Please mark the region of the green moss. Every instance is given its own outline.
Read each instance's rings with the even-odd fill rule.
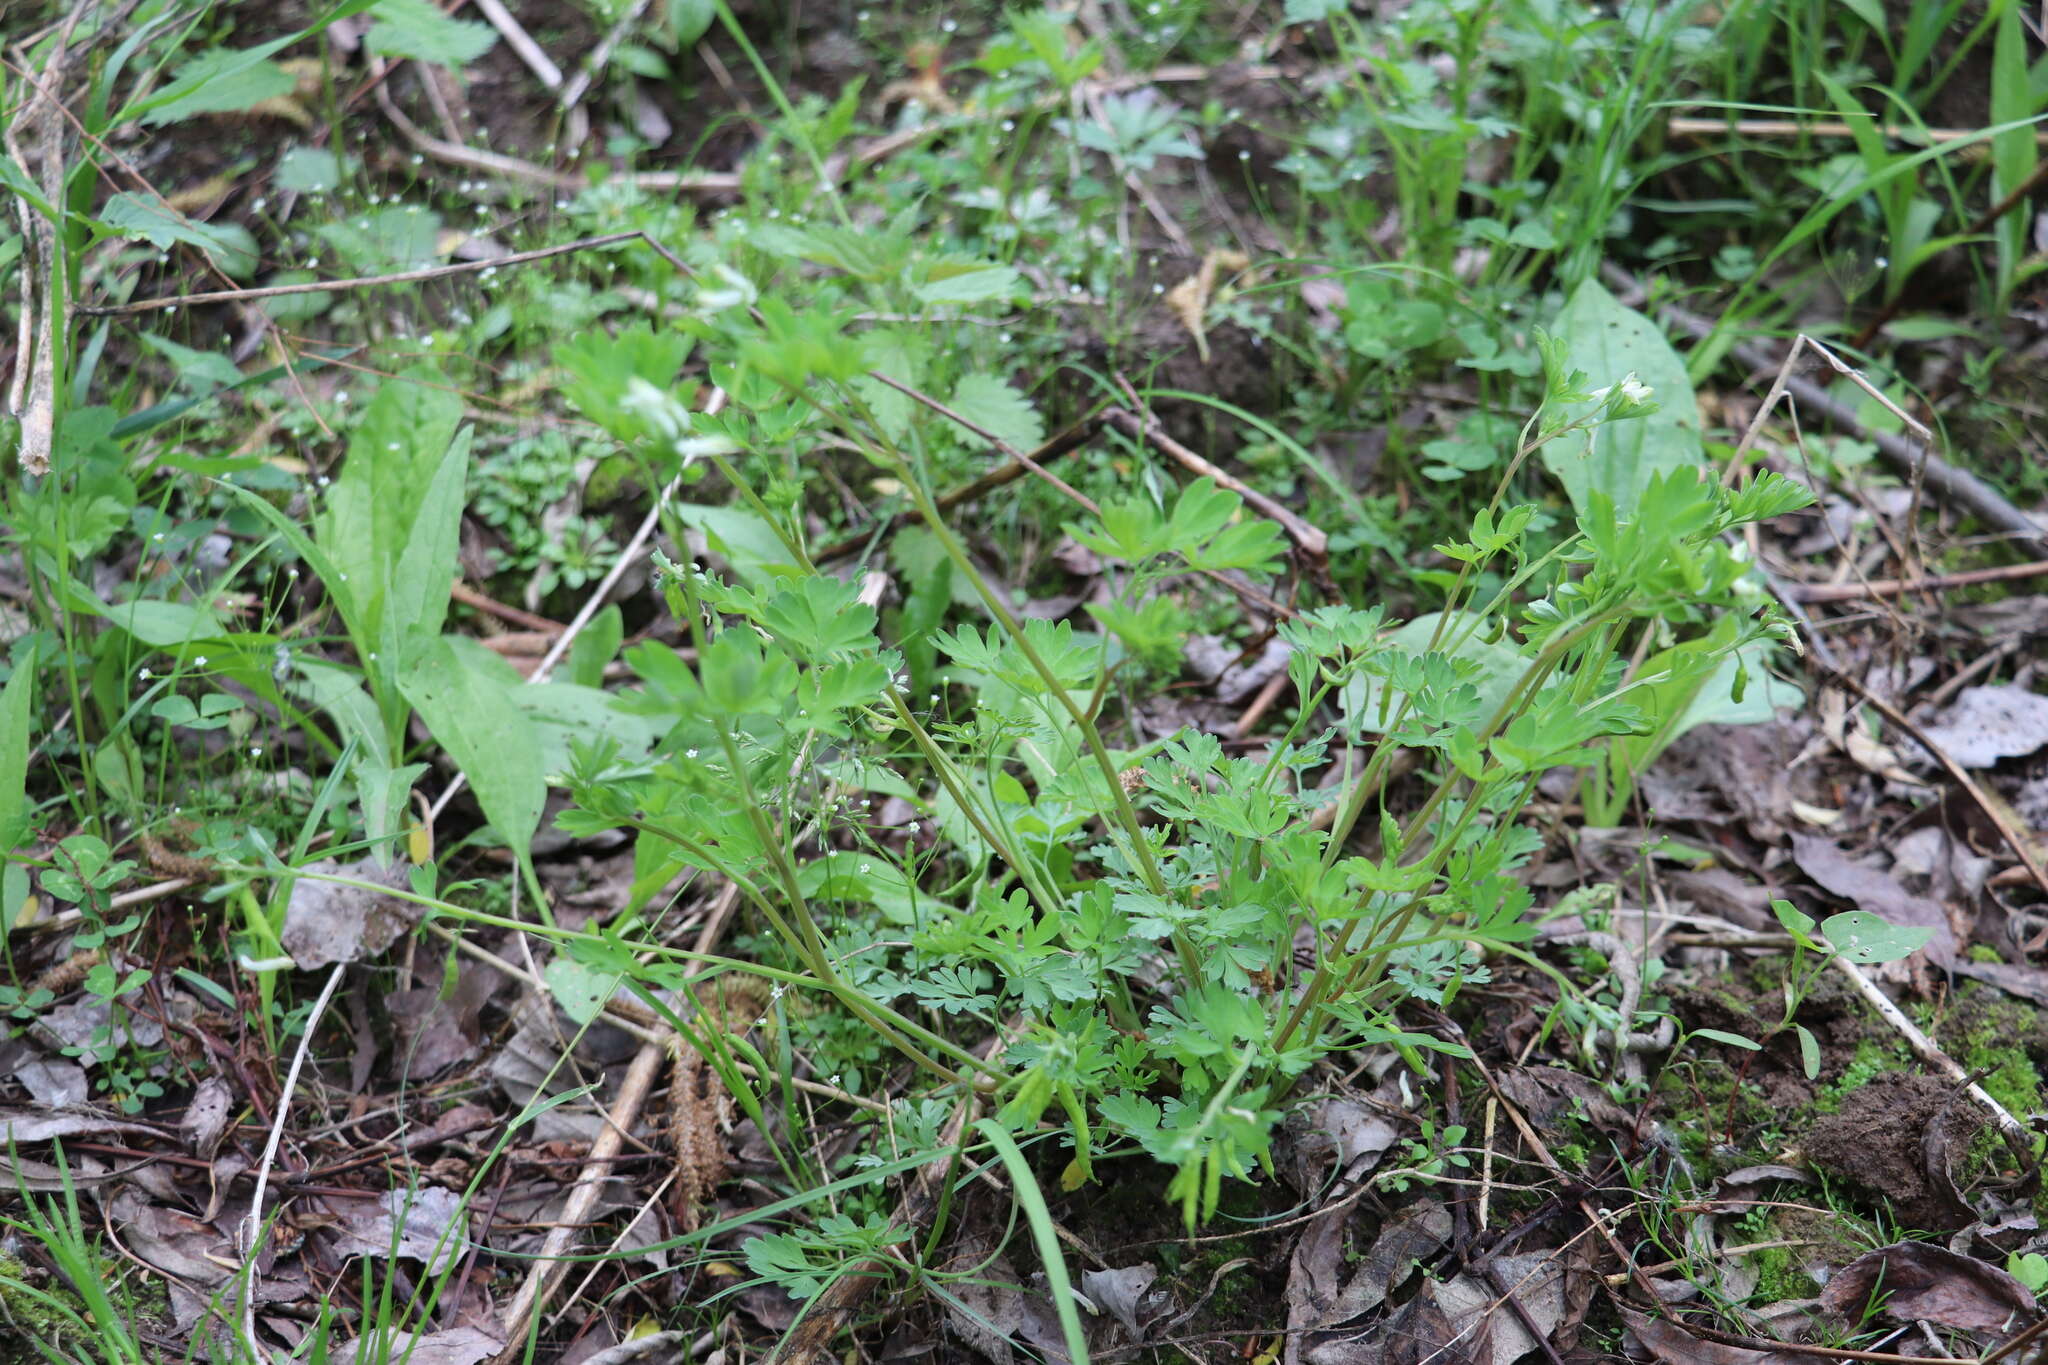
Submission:
[[[1759,1277],[1752,1297],[1755,1303],[1763,1305],[1814,1297],[1821,1289],[1799,1264],[1792,1247],[1765,1247],[1751,1253],[1751,1262]]]
[[[1906,1062],[1906,1054],[1903,1045],[1896,1042],[1884,1043],[1872,1036],[1865,1036],[1858,1041],[1855,1053],[1839,1075],[1825,1084],[1816,1095],[1814,1107],[1819,1114],[1838,1113],[1846,1096],[1865,1085],[1877,1074],[1897,1069]]]
[[[1989,944],[1980,943],[1969,946],[1966,956],[1972,962],[1993,964],[2002,963],[2004,959],[1995,947]]]
[[[75,1323],[46,1299],[56,1299],[83,1318],[85,1305],[72,1293],[56,1285],[40,1282],[27,1265],[20,1259],[0,1254],[0,1319],[8,1330],[0,1335],[0,1365],[43,1360],[35,1342],[75,1341],[81,1336]]]

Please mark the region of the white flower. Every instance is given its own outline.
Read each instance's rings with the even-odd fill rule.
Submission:
[[[721,435],[697,436],[691,434],[692,413],[671,395],[636,375],[628,381],[627,391],[621,399],[621,406],[634,415],[654,438],[667,444],[686,464],[704,456],[734,454],[740,449],[736,442]]]
[[[1604,386],[1592,392],[1590,396],[1595,402],[1604,401],[1618,389],[1623,399],[1630,405],[1641,404],[1650,401],[1654,391],[1651,386],[1643,384],[1634,371],[1630,371],[1618,384]]]

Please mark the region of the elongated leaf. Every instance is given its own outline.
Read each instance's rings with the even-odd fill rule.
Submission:
[[[26,780],[35,656],[31,649],[16,665],[0,695],[0,854],[12,852],[26,830],[28,811]]]
[[[413,641],[438,637],[446,616],[459,548],[460,520],[465,498],[465,482],[472,430],[464,426],[448,446],[440,464],[418,504],[418,512],[387,584],[383,630],[385,646],[397,658],[409,652]]]
[[[1547,443],[1540,452],[1545,463],[1565,487],[1575,510],[1583,516],[1589,509],[1588,495],[1596,488],[1613,498],[1618,516],[1626,518],[1633,512],[1644,488],[1658,476],[1703,459],[1696,400],[1683,362],[1651,320],[1618,302],[1597,280],[1588,279],[1577,288],[1555,324],[1555,332],[1566,341],[1568,366],[1586,373],[1595,387],[1620,383],[1631,372],[1652,389],[1659,410],[1644,416],[1603,423],[1589,438],[1577,433]],[[1565,411],[1577,419],[1598,405],[1582,404]]]
[[[504,684],[471,665],[446,638],[432,641],[418,650],[401,671],[400,688],[434,737],[462,768],[492,826],[525,864],[530,857],[531,842],[546,798],[541,746],[532,721]]]
[[[376,0],[342,0],[305,28],[247,49],[230,52],[210,62],[190,64],[175,80],[118,113],[112,122],[125,123],[139,118],[150,124],[170,123],[213,108],[239,108],[247,105],[209,103],[220,98],[217,82],[234,82],[237,96],[246,93],[245,78],[248,72],[267,63],[269,58],[300,40],[321,32],[336,21],[368,10]]]

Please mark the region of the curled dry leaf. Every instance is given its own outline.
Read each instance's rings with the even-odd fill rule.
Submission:
[[[2012,1275],[1985,1262],[1927,1243],[1903,1242],[1865,1254],[1835,1274],[1820,1296],[1823,1307],[1856,1321],[1878,1292],[1881,1310],[1897,1321],[1922,1321],[1955,1330],[1993,1332],[2008,1330],[2032,1320],[2039,1313],[2033,1294]]]
[[[1146,1329],[1168,1306],[1165,1295],[1149,1293],[1159,1273],[1157,1265],[1142,1263],[1124,1268],[1082,1272],[1081,1290],[1097,1308],[1113,1317],[1136,1340],[1142,1340]]]
[[[179,1127],[180,1133],[190,1151],[198,1157],[210,1159],[219,1146],[234,1108],[233,1091],[221,1077],[209,1075],[203,1078],[195,1089]]]
[[[1164,304],[1194,339],[1200,359],[1206,365],[1210,359],[1206,331],[1206,314],[1215,293],[1218,279],[1223,274],[1241,272],[1249,267],[1249,258],[1235,250],[1211,249],[1195,273],[1171,288],[1164,296]]]

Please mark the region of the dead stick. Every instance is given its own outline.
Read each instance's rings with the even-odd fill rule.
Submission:
[[[1785,387],[1803,406],[1824,416],[1839,432],[1873,443],[1888,464],[1910,477],[1917,475],[1925,484],[1997,531],[2019,541],[2038,554],[2048,555],[2048,533],[1982,480],[1933,454],[1932,450],[1890,433],[1867,430],[1849,407],[1810,380],[1788,376]],[[1665,322],[1700,341],[1716,333],[1715,323],[1668,303],[1659,310]],[[1730,351],[1741,363],[1759,371],[1775,371],[1779,364],[1753,344],[1737,342]],[[1623,289],[1640,295],[1643,286],[1625,272],[1615,269],[1602,272]]]
[[[647,239],[639,230],[604,235],[481,261],[457,263],[383,275],[219,291],[142,300],[118,305],[77,305],[73,311],[79,314],[99,316],[126,315],[180,307],[409,283],[522,264],[574,252]]]
[[[562,624],[528,611],[500,602],[477,590],[458,578],[451,584],[451,595],[454,600],[531,631],[558,636],[565,628]]]
[[[2048,561],[2032,561],[2021,564],[1927,576],[1916,579],[1879,579],[1861,583],[1807,584],[1789,583],[1785,585],[1788,594],[1803,602],[1839,602],[1926,592],[1937,592],[1952,588],[2048,575]]]
[[[655,1038],[644,1041],[630,1063],[617,1094],[559,1218],[505,1316],[505,1346],[496,1359],[496,1365],[505,1365],[522,1355],[529,1322],[536,1318],[566,1273],[568,1263],[562,1259],[580,1233],[611,1173],[610,1169],[652,1091],[669,1054],[667,1043],[672,1031],[663,1026]],[[695,946],[699,954],[708,953],[723,932],[738,895],[738,884],[729,882],[718,893]],[[703,963],[691,963],[686,979],[701,974]]]

